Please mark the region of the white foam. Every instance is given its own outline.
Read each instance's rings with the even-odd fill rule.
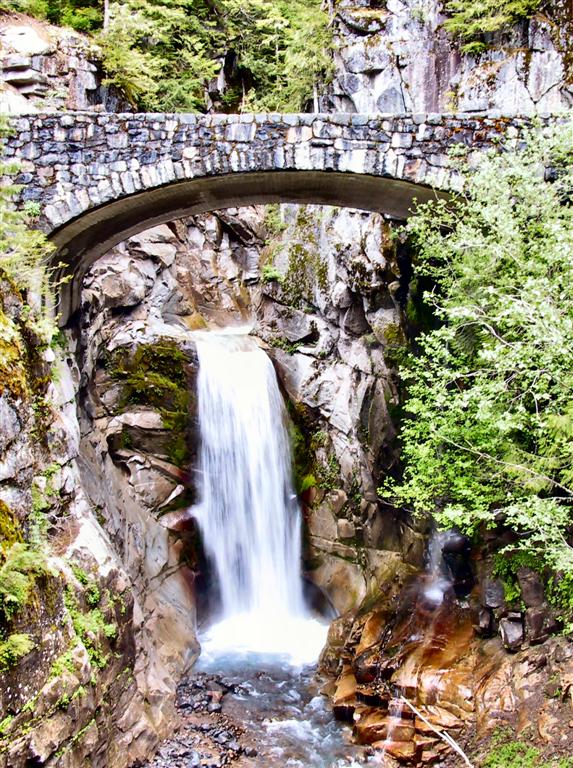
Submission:
[[[316,734],[310,722],[293,719],[275,720],[265,721],[264,724],[268,732],[273,733],[279,731],[285,731],[294,736],[301,741],[313,740]]]
[[[233,615],[212,626],[201,639],[202,651],[202,659],[207,662],[231,656],[236,657],[268,656],[270,661],[274,658],[293,667],[301,667],[316,662],[326,641],[328,625],[313,619],[286,615],[282,613],[272,614],[250,612]]]

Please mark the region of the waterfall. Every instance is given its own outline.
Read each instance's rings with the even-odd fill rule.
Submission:
[[[317,624],[309,619],[304,603],[301,576],[300,512],[291,479],[290,449],[284,406],[271,360],[246,333],[235,330],[226,332],[201,332],[194,334],[199,358],[198,393],[198,410],[200,433],[201,502],[193,511],[201,528],[205,550],[213,565],[221,596],[221,622],[211,629],[206,639],[208,645],[224,645],[227,649],[298,654],[301,650],[301,627]],[[318,655],[317,641],[311,653]],[[324,629],[320,624],[321,643]]]

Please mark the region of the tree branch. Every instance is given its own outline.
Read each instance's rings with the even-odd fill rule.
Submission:
[[[418,717],[429,727],[446,743],[460,755],[464,762],[469,768],[473,768],[473,765],[462,749],[450,735],[434,726],[405,696],[401,695],[400,700],[406,704],[414,713]]]
[[[566,493],[573,495],[573,490],[561,484],[554,479],[529,467],[522,465],[504,461],[488,454],[482,452],[469,446],[462,445],[436,432],[440,439],[449,444],[461,450],[468,452],[481,458],[492,462],[496,464],[517,470],[523,471],[531,475],[548,482],[553,486],[562,490]]]

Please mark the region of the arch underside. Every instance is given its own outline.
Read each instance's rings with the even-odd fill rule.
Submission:
[[[80,305],[81,289],[84,275],[94,261],[125,239],[153,226],[186,216],[233,207],[273,203],[319,204],[353,208],[382,213],[399,220],[404,220],[411,214],[415,201],[422,203],[447,194],[431,187],[397,179],[356,173],[324,171],[267,171],[203,177],[175,182],[130,195],[96,207],[77,217],[54,232],[50,237],[57,249],[54,261],[58,265],[57,278],[70,278],[61,285],[58,310],[61,324],[66,324]]]

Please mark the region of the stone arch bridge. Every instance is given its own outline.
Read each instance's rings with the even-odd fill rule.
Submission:
[[[22,116],[15,120],[15,133],[6,141],[5,156],[20,161],[21,200],[40,204],[40,225],[58,248],[53,261],[59,265],[59,277],[72,276],[60,290],[59,311],[64,324],[79,306],[82,276],[91,264],[118,242],[149,227],[187,215],[234,206],[276,202],[331,204],[377,211],[399,219],[406,219],[414,200],[425,201],[456,188],[456,174],[448,153],[455,144],[465,145],[474,157],[506,137],[517,138],[531,121],[523,117],[503,117],[493,113],[445,115],[277,114],[210,115],[160,114],[57,113]]]

